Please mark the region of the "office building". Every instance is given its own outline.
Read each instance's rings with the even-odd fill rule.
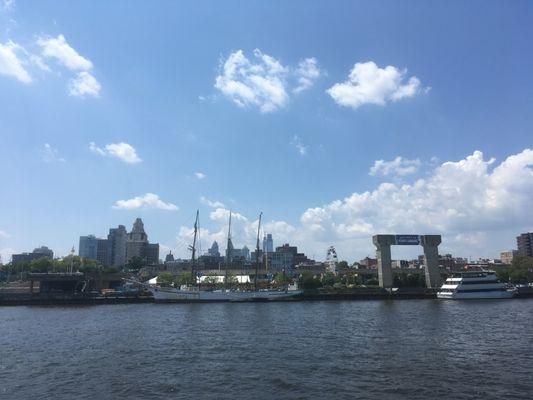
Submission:
[[[507,265],[511,265],[513,260],[516,256],[518,253],[518,251],[516,250],[510,250],[508,251],[504,251],[500,253],[501,263]]]
[[[124,225],[120,225],[116,228],[111,228],[108,235],[107,242],[107,265],[117,267],[123,267],[126,263],[126,248],[127,238],[128,234]]]
[[[78,255],[81,257],[96,260],[97,258],[98,243],[98,239],[93,235],[86,236],[80,236],[79,241]]]
[[[519,236],[516,238],[517,242],[518,255],[523,256],[533,257],[533,232],[527,232],[529,233],[524,233]]]

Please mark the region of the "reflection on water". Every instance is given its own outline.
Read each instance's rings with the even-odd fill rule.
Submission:
[[[105,399],[109,398],[150,399],[186,398],[310,398],[392,398],[421,399],[434,398],[473,399],[532,398],[533,386],[530,375],[533,370],[533,302],[529,300],[469,301],[406,300],[402,301],[379,301],[159,305],[114,305],[94,307],[24,307],[0,308],[0,399]]]

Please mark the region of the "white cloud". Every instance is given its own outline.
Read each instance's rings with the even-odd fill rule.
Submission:
[[[500,250],[513,246],[516,234],[532,229],[531,220],[531,200],[533,196],[533,149],[526,149],[519,153],[508,157],[499,164],[493,159],[486,159],[479,150],[461,160],[445,162],[430,168],[427,178],[400,184],[385,182],[368,191],[354,193],[344,198],[334,200],[321,206],[308,208],[301,214],[299,224],[294,225],[284,221],[264,221],[264,232],[273,233],[275,243],[288,242],[297,246],[311,257],[321,260],[325,258],[328,246],[335,245],[341,259],[357,260],[367,255],[373,256],[376,252],[371,240],[371,235],[384,233],[442,234],[441,252],[450,252],[458,256],[496,256]],[[237,248],[245,244],[250,248],[255,247],[257,219],[252,220],[237,212],[232,212],[232,239]],[[229,210],[220,207],[210,213],[208,224],[209,230],[202,229],[202,240],[216,240],[225,248]],[[422,250],[412,246],[404,248],[395,248],[396,256],[409,249],[417,254]],[[190,243],[191,227],[182,227],[183,240]]]
[[[337,104],[355,109],[364,104],[369,104],[386,105],[387,102],[393,101],[397,101],[403,98],[412,97],[422,91],[420,80],[414,76],[410,77],[405,83],[406,75],[406,70],[402,70],[390,65],[384,68],[379,68],[373,61],[361,63],[356,63],[350,73],[347,81],[333,85],[327,92]]]
[[[300,61],[297,68],[295,72],[296,78],[297,76],[298,85],[293,91],[294,93],[298,93],[308,89],[312,87],[315,81],[320,77],[322,73],[317,64],[317,60],[314,58],[307,58]]]
[[[403,158],[399,156],[393,160],[389,161],[380,160],[376,160],[370,170],[369,175],[374,176],[378,175],[387,176],[403,176],[416,173],[419,169],[421,165],[421,161],[418,159],[414,159],[412,160]]]
[[[333,201],[323,206],[308,209],[301,217],[301,229],[306,232],[309,243],[321,242],[324,247],[328,240],[332,240],[347,252],[358,245],[372,251],[370,235],[380,233],[432,233],[443,234],[443,244],[450,243],[457,237],[472,237],[479,241],[484,238],[481,233],[489,231],[496,237],[500,231],[507,229],[519,232],[526,220],[530,217],[531,201],[533,197],[533,150],[527,149],[521,153],[511,156],[491,170],[494,159],[484,160],[483,154],[478,151],[458,162],[446,162],[435,168],[427,179],[419,179],[410,184],[381,183],[375,190],[359,193],[355,193],[343,199]],[[463,241],[463,248],[455,244],[455,250],[465,250],[466,244],[474,242]]]
[[[17,52],[25,53],[25,50],[19,45],[11,41],[7,41],[5,44],[0,43],[0,74],[1,74],[13,77],[22,82],[27,84],[32,82],[32,78],[24,66],[24,62],[18,57]]]
[[[138,156],[134,147],[127,143],[122,142],[118,143],[112,143],[108,144],[103,148],[98,147],[94,142],[90,142],[89,147],[90,151],[97,155],[104,156],[109,156],[117,158],[126,163],[131,164],[139,163],[143,160]]]
[[[308,58],[301,61],[295,70],[283,65],[275,58],[263,53],[258,48],[253,51],[254,61],[247,58],[242,50],[231,53],[227,59],[221,63],[221,72],[216,78],[214,87],[239,106],[245,108],[257,107],[263,113],[273,112],[285,107],[289,103],[290,78],[295,78],[298,86],[292,90],[296,92],[300,92],[311,87],[321,73],[314,58]]]
[[[46,64],[42,58],[42,57],[33,54],[29,56],[29,60],[30,60],[32,64],[36,65],[39,69],[46,72],[50,72],[52,71],[50,67]]]
[[[59,162],[66,162],[65,158],[60,157],[57,149],[52,147],[50,144],[47,143],[46,142],[41,150],[41,154],[43,161],[48,162],[46,163]]]
[[[101,87],[98,81],[89,72],[83,71],[78,73],[76,77],[71,79],[69,82],[69,95],[82,98],[86,96],[98,97]]]
[[[225,208],[225,206],[222,202],[218,201],[214,201],[207,198],[201,195],[200,200],[201,203],[213,208]]]
[[[70,70],[79,71],[87,71],[92,69],[93,65],[91,61],[82,56],[73,48],[68,44],[64,36],[60,34],[56,38],[50,37],[42,37],[38,38],[37,43],[42,49],[42,56],[46,58],[52,58]]]
[[[1,230],[0,231],[0,239],[6,239],[11,237],[12,236],[5,231]]]
[[[114,209],[126,210],[149,209],[156,209],[167,210],[171,211],[178,210],[177,206],[171,203],[167,203],[161,200],[158,195],[151,193],[147,193],[142,196],[138,196],[131,199],[125,200],[119,200],[115,202]]]
[[[202,172],[199,171],[194,173],[195,177],[199,180],[202,180],[206,178],[208,176]]]
[[[10,11],[14,8],[15,4],[15,1],[13,0],[3,0],[3,9],[6,11]]]
[[[290,144],[294,146],[300,155],[301,156],[305,156],[307,152],[308,147],[307,146],[303,144],[302,140],[298,135],[294,135],[292,140],[291,140]]]

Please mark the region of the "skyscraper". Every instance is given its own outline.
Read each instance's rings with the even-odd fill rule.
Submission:
[[[140,257],[144,259],[147,264],[157,264],[159,260],[159,244],[153,244],[149,243],[147,235],[145,231],[143,222],[141,218],[136,218],[133,225],[132,230],[128,235],[126,243],[126,262],[130,260],[133,257]]]
[[[81,257],[97,260],[97,255],[98,239],[93,235],[89,235],[87,236],[80,236],[79,241],[78,255]]]
[[[267,252],[266,253],[274,251],[273,240],[272,234],[268,233],[270,234],[266,234],[263,239],[263,252]]]
[[[107,256],[108,260],[107,265],[111,266],[120,267],[124,266],[126,263],[126,251],[127,233],[126,229],[124,225],[119,225],[118,228],[110,228],[107,241]]]

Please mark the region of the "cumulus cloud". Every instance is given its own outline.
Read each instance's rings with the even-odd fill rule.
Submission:
[[[138,156],[134,147],[127,143],[122,142],[118,143],[112,143],[108,144],[103,148],[98,147],[94,142],[90,142],[89,147],[90,151],[94,153],[101,156],[109,156],[117,158],[124,162],[130,164],[134,164],[139,163],[143,160]]]
[[[293,147],[294,146],[297,151],[300,155],[301,156],[305,156],[307,153],[307,149],[308,147],[303,143],[302,139],[298,135],[294,135],[290,143]]]
[[[321,76],[322,72],[319,68],[317,62],[316,58],[307,58],[300,61],[296,70],[295,74],[297,78],[298,83],[297,87],[293,89],[293,93],[298,93],[308,89],[312,87],[317,79]]]
[[[89,72],[83,71],[76,75],[76,77],[71,79],[69,83],[69,95],[82,98],[86,96],[98,97],[100,92],[101,86],[97,80]]]
[[[125,200],[119,200],[115,202],[114,209],[127,210],[150,209],[155,209],[166,210],[170,211],[179,210],[177,206],[171,203],[167,203],[161,200],[157,194],[147,193],[141,196],[137,196],[131,199]]]
[[[285,107],[289,103],[290,79],[297,79],[297,85],[294,89],[295,92],[300,92],[311,87],[321,73],[314,58],[308,58],[301,61],[296,69],[285,66],[275,58],[255,49],[253,53],[254,60],[247,58],[242,50],[234,51],[221,64],[221,71],[215,81],[215,88],[239,106],[245,108],[257,107],[262,113],[269,113]]]
[[[206,178],[208,176],[204,173],[199,171],[194,173],[195,177],[199,180],[202,180]]]
[[[492,169],[495,159],[485,160],[481,152],[477,151],[460,161],[443,163],[435,168],[427,179],[420,179],[408,184],[381,183],[376,189],[360,193],[356,192],[343,199],[335,200],[328,204],[306,210],[301,217],[301,228],[310,233],[314,240],[320,241],[327,237],[347,247],[356,244],[359,239],[365,244],[371,234],[382,233],[439,233],[444,235],[443,243],[459,235],[480,238],[479,232],[491,231],[494,233],[510,227],[518,231],[530,213],[530,202],[533,197],[533,150],[527,149],[520,153],[511,156]]]
[[[101,89],[101,85],[90,71],[93,69],[93,63],[88,59],[80,55],[66,40],[64,36],[60,34],[56,37],[44,36],[37,38],[37,44],[41,49],[41,57],[32,55],[32,60],[41,70],[50,71],[50,67],[44,63],[43,59],[53,60],[63,67],[76,72],[76,76],[69,80],[68,91],[69,95],[82,98],[87,96],[98,97],[99,93]]]
[[[356,63],[345,82],[337,83],[327,90],[327,92],[337,104],[355,109],[364,104],[375,104],[383,106],[392,101],[397,101],[405,98],[412,97],[426,89],[422,89],[420,80],[415,76],[406,79],[406,69],[402,70],[390,65],[384,68],[380,68],[373,61]]]
[[[20,81],[27,84],[32,82],[32,79],[29,73],[24,66],[24,62],[17,53],[25,53],[25,50],[19,45],[9,40],[4,44],[0,43],[0,74],[6,75],[15,78]]]
[[[273,234],[276,242],[290,242],[318,259],[324,259],[328,245],[335,245],[341,258],[357,260],[367,255],[373,255],[375,251],[370,236],[380,233],[442,234],[443,240],[440,251],[449,251],[459,256],[469,256],[475,254],[482,256],[495,256],[502,250],[513,244],[517,233],[532,229],[531,220],[531,200],[533,196],[533,149],[526,149],[519,153],[511,155],[499,163],[492,158],[486,158],[481,151],[476,151],[461,160],[443,162],[431,168],[425,179],[415,179],[408,183],[397,183],[385,182],[368,191],[355,192],[344,198],[333,200],[326,204],[309,208],[302,213],[297,224],[292,224],[286,221],[265,221],[264,230]],[[235,246],[254,247],[258,219],[251,219],[239,213],[233,213],[232,227]],[[210,239],[214,238],[223,244],[226,236],[229,210],[219,207],[209,214]],[[190,227],[185,227],[183,232],[190,232]]]
[[[225,208],[225,206],[222,202],[218,201],[215,200],[215,201],[209,199],[204,196],[201,196],[200,198],[200,202],[203,204],[213,208]]]
[[[42,37],[38,38],[37,43],[42,49],[42,56],[46,58],[52,58],[62,65],[71,70],[78,71],[86,71],[92,69],[93,65],[91,61],[82,56],[73,48],[68,44],[64,36],[60,34],[56,38],[50,37]]]
[[[381,160],[376,160],[370,170],[369,175],[374,176],[378,175],[387,176],[403,176],[416,173],[419,169],[421,165],[421,161],[419,159],[415,159],[411,160],[398,156],[393,160],[389,161]]]
[[[56,148],[52,147],[49,143],[45,143],[41,151],[42,160],[48,163],[57,162],[65,162],[67,161],[63,158],[59,156],[59,152]]]

